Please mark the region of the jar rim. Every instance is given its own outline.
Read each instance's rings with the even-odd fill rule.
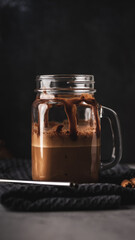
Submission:
[[[71,79],[78,79],[78,80],[82,78],[85,80],[88,80],[94,82],[94,75],[88,74],[50,74],[48,75],[37,75],[36,80],[36,81],[45,80],[43,79],[47,80],[54,79],[56,80],[61,79],[68,79],[66,78]]]
[[[35,91],[38,92],[43,92],[43,91],[47,93],[57,93],[61,92],[62,94],[66,92],[67,94],[76,93],[90,93],[92,94],[96,92],[96,91],[94,88],[94,83],[95,83],[94,79],[94,75],[86,74],[53,74],[51,75],[38,75],[36,78],[36,87]]]

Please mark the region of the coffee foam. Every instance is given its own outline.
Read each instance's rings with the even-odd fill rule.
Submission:
[[[40,132],[40,135],[38,135],[35,127],[34,126],[35,131],[33,131],[32,136],[32,146],[38,147],[42,147],[46,148],[51,147],[51,148],[62,147],[73,147],[92,146],[100,146],[100,138],[97,138],[96,131],[89,126],[78,127],[77,135],[77,139],[75,140],[71,139],[69,133],[69,131],[65,129],[61,129],[61,130],[59,133],[57,130],[59,126],[63,126],[61,125],[56,125],[56,126],[50,129],[43,131],[45,132]]]

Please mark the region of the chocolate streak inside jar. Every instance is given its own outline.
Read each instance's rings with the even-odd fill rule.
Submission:
[[[39,117],[38,124],[34,124],[32,132],[32,175],[34,180],[61,181],[88,182],[96,182],[98,178],[100,163],[100,121],[99,119],[97,102],[93,96],[89,94],[83,94],[79,97],[69,98],[71,99],[65,98],[55,97],[52,101],[59,103],[64,106],[65,112],[67,116],[68,121],[69,129],[66,129],[64,121],[62,124],[54,123],[49,127],[51,124],[48,120],[48,115],[50,106],[47,104],[47,100],[42,100],[43,109],[39,109]],[[82,105],[85,107],[89,107],[94,115],[94,128],[92,125],[92,117],[90,123],[86,125],[77,124],[77,107]]]

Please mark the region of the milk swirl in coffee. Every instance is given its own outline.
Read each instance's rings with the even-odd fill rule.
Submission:
[[[60,181],[83,182],[96,182],[98,179],[100,163],[100,134],[101,130],[99,117],[98,112],[98,106],[96,101],[93,95],[89,94],[83,94],[78,97],[67,98],[58,96],[53,99],[52,103],[57,102],[59,106],[63,106],[68,120],[63,121],[61,124],[56,122],[51,121],[50,122],[48,118],[51,107],[50,100],[46,99],[42,99],[41,103],[38,107],[38,119],[36,123],[34,122],[32,126],[32,176],[33,180]],[[78,124],[77,114],[77,110],[78,106],[82,106],[86,108],[91,110],[91,117],[87,120],[80,120],[80,123]]]

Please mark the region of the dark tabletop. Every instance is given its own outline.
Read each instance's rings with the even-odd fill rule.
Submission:
[[[27,239],[31,240],[42,239],[47,240],[51,239],[68,240],[80,240],[84,239],[107,240],[125,240],[134,239],[135,231],[135,206],[120,210],[94,211],[70,212],[54,212],[32,213],[28,213],[12,212],[6,211],[0,204],[0,239],[3,240],[22,240]]]

